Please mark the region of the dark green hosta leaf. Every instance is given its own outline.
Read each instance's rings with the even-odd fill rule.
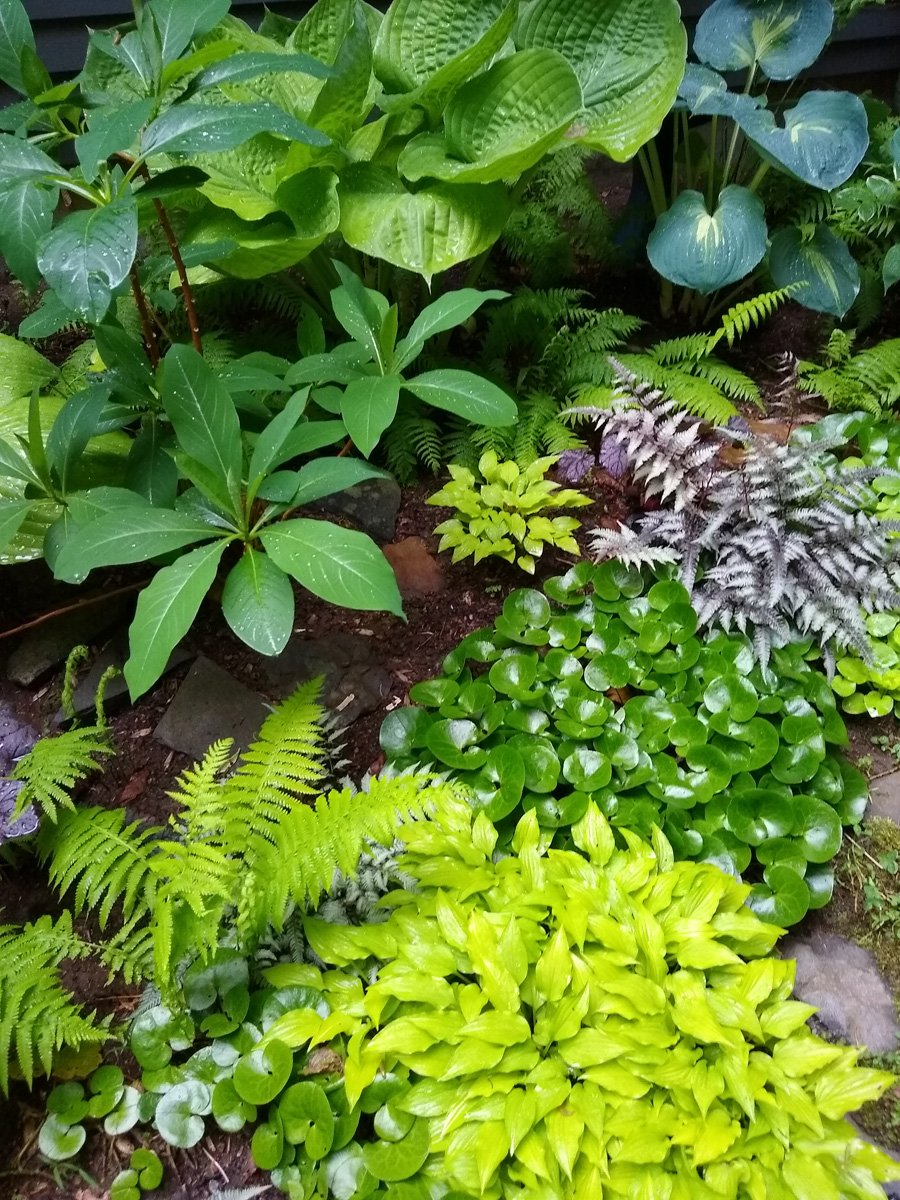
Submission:
[[[367,163],[349,165],[342,173],[339,188],[341,233],[346,241],[356,249],[422,275],[428,281],[436,274],[464,261],[474,258],[492,246],[501,233],[509,214],[510,204],[506,188],[500,183],[485,185],[451,185],[438,183],[410,193],[395,172]]]
[[[154,1123],[161,1136],[171,1145],[187,1150],[199,1142],[205,1130],[203,1115],[211,1111],[212,1096],[210,1088],[198,1080],[189,1080],[177,1084],[162,1096],[156,1108]]]
[[[168,109],[145,129],[141,143],[141,154],[146,157],[167,154],[215,153],[230,150],[260,133],[274,133],[304,144],[322,147],[331,144],[328,137],[271,104],[230,102],[224,105],[186,102]]]
[[[569,60],[582,87],[585,109],[581,118],[580,141],[620,162],[631,158],[657,131],[675,99],[685,64],[687,41],[678,6],[669,0],[658,0],[650,6],[640,0],[606,0],[601,5],[592,0],[539,0],[523,10],[514,35],[517,47],[555,49]]]
[[[761,919],[783,927],[795,924],[805,916],[809,908],[810,892],[803,878],[789,866],[775,865],[765,871],[765,882],[754,886],[748,895],[746,903]]]
[[[859,292],[860,284],[859,269],[846,243],[823,225],[818,225],[808,239],[799,228],[791,227],[778,231],[772,238],[769,255],[769,266],[777,288],[795,287],[791,297],[808,308],[841,318],[848,311]]]
[[[842,838],[841,820],[834,808],[822,801],[807,797],[800,797],[795,802],[795,817],[792,833],[798,841],[808,861],[817,864],[828,862],[839,850]]]
[[[698,20],[693,46],[694,53],[703,62],[721,71],[741,71],[756,63],[765,75],[774,80],[792,79],[817,59],[832,31],[833,9],[827,0],[715,0]]]
[[[660,275],[678,285],[709,293],[736,282],[749,274],[765,255],[767,235],[763,204],[749,189],[730,184],[721,192],[714,212],[710,214],[702,193],[688,189],[679,195],[669,210],[660,216],[649,238],[647,250],[651,264]]]
[[[725,79],[717,72],[707,67],[688,62],[678,93],[677,110],[686,107],[694,116],[726,116],[735,119],[742,113],[759,107],[759,100],[745,93],[730,92]]]
[[[582,109],[582,91],[577,77],[563,56],[552,49],[525,50],[496,62],[490,69],[467,83],[455,94],[444,114],[444,134],[421,134],[409,142],[400,155],[397,168],[408,179],[434,178],[449,181],[485,183],[517,177],[539,161],[560,139]]]
[[[40,282],[41,274],[37,264],[37,244],[50,232],[59,189],[38,187],[31,180],[24,180],[14,185],[0,189],[0,250],[11,272],[31,291]]]
[[[831,191],[847,180],[862,160],[869,142],[867,115],[861,100],[850,92],[830,91],[806,92],[794,107],[783,114],[783,125],[769,109],[758,108],[737,116],[738,123],[763,157],[781,167],[800,180],[825,191]]]
[[[367,610],[386,610],[402,617],[402,602],[393,571],[383,555],[371,538],[355,531],[343,529],[331,523],[298,518],[264,529],[260,537],[266,551],[277,565],[316,595],[330,602],[346,607]]]
[[[129,631],[130,656],[123,669],[132,700],[143,694],[161,675],[175,646],[190,629],[204,597],[213,583],[227,540],[220,539],[210,545],[200,547],[183,555],[174,563],[158,571],[151,582],[140,594],[134,618]]]
[[[268,556],[248,547],[240,560],[230,571],[225,582],[222,598],[222,612],[228,624],[241,640],[259,652],[271,656],[281,653],[292,632],[295,608],[293,591],[289,578]]]
[[[515,422],[517,411],[515,402],[503,389],[473,372],[450,368],[440,368],[404,381],[404,387],[423,402],[448,411],[473,423],[490,427],[506,426]]]
[[[91,323],[100,323],[108,312],[114,293],[127,278],[137,250],[138,221],[137,210],[133,197],[100,207],[72,213],[54,227],[40,242],[37,261],[40,270],[63,304]]]

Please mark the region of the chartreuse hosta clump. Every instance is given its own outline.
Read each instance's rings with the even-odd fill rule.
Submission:
[[[444,660],[442,676],[411,688],[412,705],[387,716],[380,738],[389,760],[399,767],[430,763],[467,785],[475,807],[498,823],[505,846],[522,811],[532,811],[554,844],[568,845],[571,827],[594,802],[618,830],[649,835],[655,824],[664,830],[678,857],[713,861],[727,871],[757,879],[748,903],[768,919],[787,926],[828,901],[834,884],[829,863],[841,845],[842,825],[858,822],[866,804],[865,780],[835,750],[848,739],[827,679],[803,659],[804,644],[774,650],[768,668],[761,668],[745,635],[719,633],[705,640],[696,636],[697,618],[681,583],[663,580],[648,587],[639,572],[612,561],[597,567],[583,562],[545,585],[546,594],[524,588],[509,596],[494,626],[471,633]]]
[[[434,533],[442,535],[438,550],[453,549],[453,563],[472,554],[475,562],[495,556],[514,563],[527,572],[534,574],[536,560],[547,545],[577,556],[580,552],[572,533],[582,524],[574,517],[548,517],[545,512],[557,509],[580,507],[591,503],[590,498],[573,489],[561,489],[559,484],[543,478],[560,456],[541,457],[523,469],[513,460],[499,462],[495,451],[488,451],[479,459],[478,468],[483,484],[465,467],[450,465],[451,481],[427,499],[428,504],[451,507],[456,510],[454,516],[436,526]]]
[[[767,107],[767,81],[791,81],[817,58],[831,33],[833,13],[829,0],[764,0],[749,5],[742,0],[715,0],[700,16],[692,49],[699,62],[689,63],[679,87],[675,116],[676,141],[668,162],[662,161],[655,145],[640,153],[657,221],[648,243],[648,259],[666,281],[706,295],[745,280],[750,284],[764,258],[776,288],[794,287],[793,297],[809,308],[842,317],[860,289],[860,273],[848,245],[820,220],[801,226],[790,225],[769,234],[764,206],[757,190],[771,167],[826,194],[851,178],[870,142],[866,109],[852,92],[809,90],[784,111]],[[744,78],[741,92],[730,92],[723,74],[737,72]],[[708,142],[697,138],[695,124],[705,118],[711,125]],[[671,305],[671,286],[663,299]],[[694,304],[698,316],[707,305]],[[724,138],[719,122],[728,122]]]
[[[856,1050],[825,1044],[805,1024],[813,1009],[791,999],[794,964],[767,956],[780,932],[742,906],[748,889],[711,865],[675,861],[666,839],[656,831],[651,845],[630,833],[621,844],[594,804],[571,830],[575,851],[551,850],[533,811],[521,817],[508,854],[497,854],[497,830],[463,801],[445,798],[428,821],[408,827],[402,867],[418,888],[388,893],[383,923],[344,927],[309,916],[304,928],[325,969],[289,963],[266,971],[269,987],[250,993],[246,964],[233,953],[185,976],[186,1014],[150,1008],[133,1022],[129,1043],[143,1069],[143,1091],[127,1119],[116,1108],[106,1122],[151,1124],[172,1145],[192,1146],[210,1126],[231,1133],[253,1124],[254,1159],[290,1197],[500,1198],[526,1195],[549,1200],[637,1197],[876,1197],[895,1164],[859,1138],[843,1116],[881,1093],[893,1077],[856,1067]]]

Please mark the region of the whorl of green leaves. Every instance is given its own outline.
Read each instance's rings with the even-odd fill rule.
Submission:
[[[873,1196],[895,1164],[859,1139],[843,1115],[880,1094],[892,1076],[855,1067],[856,1051],[823,1043],[805,1024],[813,1009],[791,999],[794,964],[766,957],[779,933],[743,907],[748,889],[710,865],[675,862],[667,840],[655,831],[652,847],[629,833],[624,850],[594,804],[572,830],[576,852],[550,850],[533,811],[520,820],[509,857],[496,854],[497,831],[484,816],[459,803],[441,807],[433,820],[409,828],[403,867],[420,883],[418,893],[398,892],[392,917],[382,926],[341,927],[310,919],[307,931],[320,956],[344,969],[322,977],[332,1016],[306,1009],[288,1013],[269,1027],[256,1051],[277,1061],[276,1046],[318,1045],[340,1026],[350,1034],[343,1071],[348,1101],[368,1111],[381,1102],[375,1124],[382,1141],[349,1147],[322,1160],[326,1177],[353,1180],[344,1195],[362,1195],[363,1169],[387,1186],[401,1180],[419,1196],[438,1183],[466,1196],[633,1199],[638,1196],[776,1198],[820,1196]],[[348,971],[365,977],[372,952],[386,960],[375,982],[356,995],[343,979]],[[309,1177],[310,1158],[301,1150],[281,1179]],[[325,1105],[328,1128],[337,1126]]]
[[[442,676],[411,688],[412,705],[395,710],[384,721],[380,742],[393,765],[435,764],[471,789],[474,806],[498,823],[505,844],[523,811],[534,810],[540,826],[562,846],[592,800],[619,830],[649,836],[654,824],[663,828],[678,857],[712,861],[733,874],[757,879],[750,904],[777,924],[790,925],[829,900],[834,882],[829,862],[841,845],[841,826],[859,821],[866,802],[865,780],[832,749],[846,743],[846,733],[826,678],[803,659],[809,643],[774,650],[769,668],[759,666],[747,636],[720,632],[705,640],[696,636],[697,618],[683,585],[669,579],[647,588],[640,572],[612,561],[596,567],[585,562],[545,584],[545,594],[525,588],[510,595],[493,627],[472,632],[444,660]]]

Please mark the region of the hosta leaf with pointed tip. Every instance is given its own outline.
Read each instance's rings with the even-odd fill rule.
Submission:
[[[359,532],[343,529],[331,523],[298,518],[262,530],[261,541],[275,563],[316,595],[328,601],[345,607],[366,610],[383,610],[402,615],[402,603],[392,568],[371,538]]]
[[[828,0],[715,0],[698,20],[693,46],[694,53],[703,62],[721,71],[740,71],[757,63],[764,74],[774,80],[790,80],[818,58],[831,32],[834,11]]]
[[[538,0],[521,15],[514,35],[517,47],[556,49],[570,62],[582,86],[585,108],[580,141],[618,161],[625,161],[655,135],[674,101],[685,67],[687,40],[677,4],[672,0]]]
[[[861,100],[850,92],[830,91],[812,91],[803,95],[797,104],[783,115],[783,126],[769,109],[757,108],[734,113],[736,120],[763,158],[778,165],[800,180],[825,191],[831,191],[847,180],[862,160],[869,141],[867,115]]]
[[[73,213],[57,224],[40,242],[37,262],[42,274],[64,305],[94,324],[100,323],[109,309],[114,292],[126,279],[137,252],[138,219],[136,203],[130,196],[128,200]]]
[[[284,649],[292,631],[295,607],[293,591],[289,578],[268,556],[248,548],[226,577],[222,598],[222,612],[229,626],[245,643],[262,654],[277,655]]]
[[[894,245],[888,249],[883,262],[882,269],[882,278],[885,291],[894,286],[900,279],[900,245]]]
[[[715,211],[710,215],[702,193],[688,189],[679,195],[669,210],[661,215],[648,241],[647,252],[651,264],[660,275],[678,285],[709,293],[742,279],[756,266],[765,254],[767,233],[762,201],[747,189],[736,185],[729,185],[720,193]]]
[[[791,227],[778,231],[771,240],[768,262],[776,288],[795,287],[791,298],[810,309],[841,317],[849,310],[860,289],[859,269],[846,243],[823,225],[818,225],[811,238],[806,239],[799,228]]]
[[[175,646],[188,631],[196,616],[202,601],[212,584],[227,541],[221,539],[209,545],[200,547],[183,555],[172,564],[159,570],[151,582],[140,594],[134,618],[129,631],[130,655],[123,671],[133,701],[150,688],[161,675]]]
[[[707,67],[689,62],[678,90],[677,108],[687,107],[692,115],[725,116],[737,119],[739,114],[757,109],[761,101],[745,93],[735,93],[728,90],[726,80],[717,72]]]
[[[478,255],[492,246],[502,231],[510,210],[508,192],[500,182],[487,185],[458,185],[438,184],[413,192],[408,191],[394,172],[361,162],[349,167],[342,173],[338,191],[341,209],[340,230],[345,240],[356,249],[421,275],[428,280],[435,274]]]
[[[538,162],[560,139],[582,108],[581,88],[576,75],[563,56],[552,50],[526,50],[503,59],[459,89],[445,110],[445,135],[422,134],[410,141],[401,154],[397,165],[401,173],[413,181],[426,177],[463,182],[489,182],[514,178]]]

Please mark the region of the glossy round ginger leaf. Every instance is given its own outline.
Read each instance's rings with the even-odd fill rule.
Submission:
[[[203,1114],[211,1111],[212,1095],[208,1086],[196,1080],[189,1080],[176,1085],[162,1095],[156,1108],[154,1121],[161,1136],[171,1145],[184,1149],[194,1146],[202,1138],[205,1128]]]
[[[528,588],[520,588],[509,594],[504,602],[502,611],[503,615],[511,625],[521,628],[531,627],[544,628],[550,620],[551,610],[548,600],[540,591]]]
[[[235,1088],[241,1098],[254,1105],[268,1104],[281,1092],[290,1076],[293,1065],[292,1051],[282,1042],[275,1038],[242,1056],[235,1065],[233,1079]]]
[[[616,161],[625,161],[655,135],[675,99],[685,65],[686,35],[677,4],[668,0],[604,0],[539,0],[522,11],[514,36],[517,47],[555,49],[567,59],[580,82],[584,100],[580,140],[590,148],[601,151]]]
[[[463,719],[438,720],[429,727],[426,737],[426,748],[442,763],[454,769],[477,769],[484,765],[488,752],[477,745],[483,735],[474,722]]]
[[[842,829],[840,819],[835,809],[823,801],[808,797],[800,797],[795,800],[795,817],[792,832],[810,863],[825,863],[832,859],[840,848],[842,837]]]
[[[768,78],[781,81],[792,79],[817,59],[830,35],[833,21],[833,8],[827,0],[717,0],[702,13],[697,25],[693,46],[694,52],[701,61],[720,71],[742,71],[756,63]]]
[[[766,252],[767,232],[763,205],[757,196],[744,187],[732,184],[721,191],[714,213],[709,213],[704,195],[693,189],[683,191],[667,211],[659,217],[648,241],[647,252],[652,266],[664,278],[676,284],[707,294],[734,283],[743,278],[758,265]]]
[[[592,792],[604,787],[611,781],[611,764],[605,755],[580,744],[565,758],[563,766],[563,777],[575,788],[584,792]]]
[[[758,695],[752,683],[744,677],[734,673],[723,675],[709,683],[703,694],[703,701],[707,709],[712,713],[727,711],[736,722],[747,722],[756,714],[758,707]]]
[[[796,815],[793,803],[772,792],[762,789],[749,789],[735,794],[728,804],[727,817],[729,827],[740,840],[752,846],[758,846],[770,839],[785,839],[792,831]]]
[[[379,738],[381,749],[393,759],[411,754],[415,748],[424,747],[427,734],[433,720],[423,708],[408,706],[395,709],[387,715],[381,727]]]
[[[428,1158],[431,1143],[428,1120],[418,1118],[407,1135],[398,1141],[381,1141],[368,1144],[363,1148],[363,1160],[366,1168],[373,1177],[384,1182],[392,1182],[405,1180],[416,1174]]]
[[[508,745],[519,753],[525,768],[525,789],[538,793],[548,793],[554,791],[559,778],[560,762],[552,742],[547,738],[525,734],[518,734],[509,740]]]
[[[761,919],[780,926],[789,926],[795,924],[805,916],[809,906],[810,892],[803,878],[789,866],[775,865],[765,871],[765,882],[753,886],[745,902]]]

